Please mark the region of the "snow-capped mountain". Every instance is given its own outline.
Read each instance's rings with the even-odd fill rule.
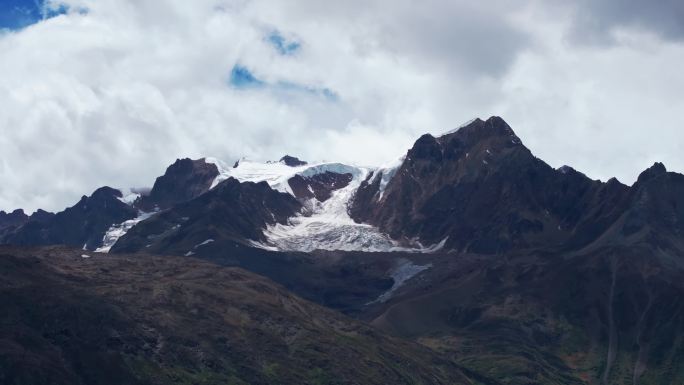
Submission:
[[[207,162],[217,165],[220,174],[211,185],[216,186],[225,179],[234,178],[241,182],[266,182],[273,189],[290,195],[298,199],[302,204],[302,210],[283,224],[279,223],[269,224],[264,231],[266,240],[262,242],[251,242],[254,246],[273,250],[288,251],[338,250],[375,251],[411,250],[422,251],[427,249],[418,244],[413,247],[403,246],[371,225],[355,222],[349,215],[349,205],[354,194],[362,183],[372,175],[377,173],[378,168],[363,167],[338,163],[319,162],[308,164],[290,156],[286,164],[285,157],[278,162],[256,162],[245,159],[240,160],[234,167],[226,167],[225,163],[213,158],[206,159]],[[386,175],[391,175],[392,170],[384,168]],[[382,179],[388,181],[391,176]]]
[[[386,166],[370,167],[330,162],[307,162],[288,155],[279,161],[261,162],[242,159],[233,165],[214,158],[176,160],[155,182],[151,189],[119,190],[104,187],[62,213],[42,215],[30,218],[18,211],[0,216],[0,242],[20,244],[43,244],[64,243],[97,251],[142,249],[194,253],[194,247],[207,239],[215,239],[214,248],[223,240],[240,247],[254,247],[267,250],[309,252],[315,250],[432,252],[440,249],[484,253],[499,253],[517,249],[540,247],[578,248],[625,233],[636,234],[630,228],[643,221],[642,227],[657,220],[650,214],[633,214],[644,203],[634,201],[648,180],[668,180],[665,191],[678,190],[682,175],[664,172],[664,167],[653,167],[631,188],[614,179],[605,183],[592,180],[569,167],[554,169],[534,156],[501,118],[493,117],[485,121],[478,119],[438,137],[427,135],[420,137],[406,155]],[[664,210],[663,215],[674,220],[670,230],[656,235],[661,238],[681,227],[682,213]],[[193,220],[205,227],[189,226]]]
[[[654,383],[673,383],[672,368],[679,368],[684,310],[680,299],[684,289],[684,175],[668,171],[660,162],[645,170],[631,187],[613,179],[601,183],[567,166],[555,169],[534,156],[500,117],[484,120],[477,119],[440,136],[422,135],[400,160],[386,166],[368,167],[330,162],[307,162],[288,155],[279,161],[259,162],[243,159],[232,165],[213,158],[176,160],[150,189],[115,189],[104,186],[61,213],[38,212],[29,217],[20,210],[0,214],[0,243],[27,245],[68,244],[78,250],[5,248],[14,254],[56,253],[77,270],[83,267],[104,273],[102,256],[79,248],[117,254],[106,261],[156,259],[158,266],[147,266],[154,289],[134,292],[156,305],[161,297],[174,302],[197,281],[225,291],[224,280],[213,279],[213,271],[221,266],[237,267],[265,276],[306,299],[373,323],[375,328],[446,349],[443,353],[477,363],[472,370],[491,367],[491,362],[511,362],[520,384],[536,383],[541,370],[551,380],[539,383],[586,383],[578,379],[597,378],[597,370],[615,364],[609,376],[632,380],[636,374],[652,377]],[[197,311],[202,319],[227,303],[208,301],[214,308],[198,309],[195,298],[210,299],[205,290],[189,297],[183,315]],[[282,308],[280,291],[260,284],[254,290],[267,296],[271,309]],[[197,275],[184,268],[200,258],[215,266]],[[4,270],[32,271],[34,263],[16,263],[6,256]],[[130,290],[129,275],[113,297],[120,304],[121,289]],[[73,288],[73,270],[65,273],[65,288]],[[38,336],[65,335],[62,328]],[[167,292],[157,291],[162,281],[170,286]],[[9,279],[8,291],[15,291],[16,280]],[[496,377],[508,382],[509,372]],[[34,293],[31,278],[25,284]],[[305,325],[312,315],[304,313]],[[109,346],[104,341],[91,346]]]

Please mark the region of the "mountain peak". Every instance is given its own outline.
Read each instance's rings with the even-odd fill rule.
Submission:
[[[17,226],[22,224],[26,222],[29,217],[24,213],[23,209],[17,209],[13,211],[8,213],[4,211],[0,211],[0,229],[9,226]]]
[[[4,216],[7,215],[7,216],[12,215],[20,216],[21,215],[25,215],[24,210],[22,209],[15,209],[15,210],[10,212],[0,211],[0,215]]]
[[[30,217],[31,220],[40,221],[46,221],[55,216],[55,214],[51,212],[46,211],[42,209],[37,209]]]
[[[441,138],[462,137],[467,140],[472,141],[478,141],[490,138],[498,137],[517,145],[522,143],[511,127],[499,116],[491,116],[485,121],[479,118],[476,118],[456,129],[450,131],[439,137]]]
[[[642,183],[646,181],[650,180],[663,174],[667,174],[667,170],[663,163],[659,162],[655,162],[652,166],[645,170],[640,174],[638,178],[637,183]]]
[[[407,159],[422,159],[440,161],[442,160],[442,150],[440,144],[436,138],[429,134],[424,134],[415,142],[413,147],[408,151]]]
[[[187,158],[182,159],[178,159],[171,165],[166,170],[165,174],[157,178],[149,194],[143,197],[139,203],[139,208],[145,211],[150,211],[157,207],[161,209],[166,209],[178,203],[184,202],[194,198],[209,190],[214,180],[219,174],[219,170],[216,164],[205,158],[194,160]]]
[[[93,197],[106,197],[111,196],[120,198],[121,196],[122,198],[122,192],[119,190],[108,186],[104,186],[95,190],[91,195]]]
[[[557,170],[563,174],[567,174],[569,173],[576,172],[576,170],[570,166],[566,165],[560,166]]]
[[[279,161],[279,162],[291,167],[295,167],[307,165],[308,163],[297,158],[289,155],[284,155]]]

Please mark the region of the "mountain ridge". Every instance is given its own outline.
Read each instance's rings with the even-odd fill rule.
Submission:
[[[162,270],[165,259],[173,266],[194,265],[197,257],[217,269],[238,267],[265,277],[298,296],[360,320],[399,339],[417,343],[446,360],[447,369],[434,369],[432,358],[416,364],[421,371],[439,370],[429,381],[437,383],[452,375],[466,383],[503,384],[672,384],[684,381],[684,307],[681,300],[684,288],[684,177],[657,163],[642,172],[635,184],[627,186],[614,179],[599,182],[568,166],[555,169],[533,155],[501,117],[484,120],[477,119],[442,136],[422,135],[397,163],[376,169],[333,163],[276,162],[258,163],[244,159],[230,167],[215,159],[178,159],[148,192],[140,196],[105,187],[58,214],[41,213],[31,220],[22,212],[0,215],[0,242],[72,243],[68,258],[95,266],[105,258],[126,261],[135,252],[133,267],[148,262]],[[5,279],[14,282],[14,271],[25,277],[32,264],[7,265]],[[184,378],[195,378],[188,368],[199,365],[192,359],[179,365]],[[35,249],[5,247],[7,260]],[[353,359],[369,357],[383,367],[385,361],[372,353],[355,351]],[[137,305],[154,309],[159,302],[143,295]],[[184,285],[184,274],[173,274],[172,284]],[[249,376],[265,383],[256,365]],[[283,346],[263,344],[269,355]],[[112,279],[105,265],[97,277]],[[66,286],[59,286],[54,293],[71,295]],[[245,310],[246,317],[258,313],[258,307]],[[58,341],[64,336],[53,330],[48,334]],[[157,277],[143,265],[145,275]],[[112,254],[90,253],[95,248]]]
[[[569,166],[554,169],[534,156],[505,121],[495,115],[485,121],[477,118],[462,126],[438,136],[427,134],[421,136],[398,164],[385,168],[363,168],[334,163],[309,163],[286,154],[280,161],[261,164],[244,160],[231,168],[212,158],[178,159],[155,182],[149,192],[129,197],[131,210],[119,206],[121,213],[103,232],[101,224],[92,235],[68,238],[37,233],[54,232],[36,223],[55,220],[43,211],[30,219],[15,212],[16,220],[0,219],[0,243],[33,244],[67,243],[72,246],[86,245],[87,249],[108,249],[127,231],[154,216],[155,211],[165,211],[192,200],[213,189],[221,181],[231,177],[243,182],[268,181],[269,187],[294,196],[302,205],[300,213],[289,217],[296,222],[315,213],[318,207],[361,175],[367,176],[343,203],[350,218],[360,225],[376,228],[380,238],[374,235],[382,250],[405,248],[420,250],[443,244],[446,249],[492,253],[499,253],[513,248],[555,245],[576,248],[584,246],[600,237],[598,233],[617,220],[617,212],[627,210],[624,201],[637,184],[626,186],[613,178],[606,182],[595,181]],[[664,165],[657,163],[640,174],[639,179],[654,178],[666,171]],[[275,238],[262,244],[266,247],[278,247],[287,244]],[[282,222],[276,233],[291,232],[296,228]],[[366,231],[359,226],[345,225],[348,231]],[[598,217],[576,217],[586,211],[590,211]],[[474,223],[456,223],[454,218],[465,219]],[[259,231],[276,236],[267,226]],[[502,202],[498,207],[489,207],[488,202]],[[306,225],[312,230],[317,222]],[[458,205],[459,200],[470,203]]]

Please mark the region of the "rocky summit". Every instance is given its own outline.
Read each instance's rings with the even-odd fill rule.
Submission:
[[[476,119],[442,135],[423,134],[395,163],[380,168],[332,162],[305,162],[288,155],[277,161],[261,162],[243,158],[231,165],[215,158],[178,159],[148,189],[101,188],[63,211],[54,214],[40,210],[29,216],[20,208],[0,212],[0,297],[4,315],[0,346],[0,382],[10,384],[503,384],[677,384],[684,381],[684,176],[656,162],[630,186],[613,179],[598,181],[569,166],[553,168],[531,152],[503,118]]]

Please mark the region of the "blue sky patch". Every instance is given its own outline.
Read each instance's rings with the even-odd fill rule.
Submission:
[[[272,46],[276,51],[282,55],[291,55],[297,52],[301,48],[301,44],[296,41],[289,40],[284,37],[277,31],[273,31],[267,38],[267,40]]]
[[[339,96],[333,91],[328,88],[324,88],[314,87],[286,81],[281,81],[273,83],[269,83],[258,78],[246,67],[237,63],[232,69],[230,74],[229,85],[235,88],[241,89],[258,88],[264,88],[276,92],[280,92],[302,94],[313,96],[324,99],[331,102],[335,102],[339,100]]]
[[[264,82],[255,77],[249,69],[243,66],[239,65],[235,65],[231,71],[230,78],[230,84],[237,88],[258,87],[264,85]]]
[[[18,30],[48,18],[67,13],[69,9],[63,5],[56,9],[45,7],[45,0],[0,0],[0,29]]]

